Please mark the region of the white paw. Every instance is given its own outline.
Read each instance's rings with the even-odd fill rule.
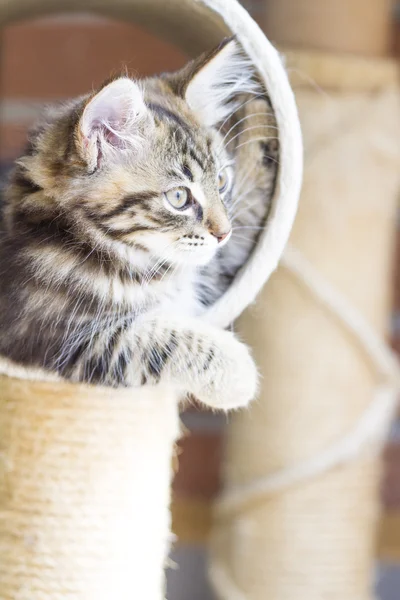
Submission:
[[[221,337],[218,341],[213,367],[206,374],[207,380],[203,381],[198,392],[198,398],[204,403],[216,409],[228,410],[247,406],[256,395],[258,386],[258,374],[256,366],[251,356],[248,348],[226,332],[221,332]]]

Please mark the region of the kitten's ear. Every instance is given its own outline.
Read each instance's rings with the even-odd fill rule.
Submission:
[[[88,164],[89,170],[95,170],[103,160],[121,150],[134,147],[140,145],[140,137],[139,126],[146,114],[146,109],[141,90],[135,82],[126,77],[121,77],[104,86],[100,91],[88,100],[78,124],[78,129],[76,137],[78,148],[83,158]]]
[[[254,67],[235,38],[226,40],[210,53],[205,54],[193,62],[184,90],[184,97],[188,105],[196,114],[201,123],[207,126],[214,126],[224,120],[232,111],[235,107],[234,97],[242,93],[252,93],[260,89],[254,77]]]

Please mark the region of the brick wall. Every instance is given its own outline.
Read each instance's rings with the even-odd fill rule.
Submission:
[[[145,76],[162,70],[180,68],[185,62],[185,57],[172,46],[131,25],[88,16],[68,16],[20,23],[6,27],[2,33],[0,42],[2,53],[0,76],[0,89],[2,100],[0,111],[0,157],[3,161],[15,158],[24,142],[27,128],[35,117],[43,103],[60,100],[87,92],[111,75],[127,66],[130,73]]]

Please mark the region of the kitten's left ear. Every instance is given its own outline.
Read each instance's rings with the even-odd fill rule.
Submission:
[[[190,65],[189,72],[184,74],[186,81],[184,85],[184,97],[188,105],[196,114],[201,123],[211,127],[223,121],[232,111],[235,107],[234,97],[242,93],[253,93],[260,89],[254,77],[254,67],[235,38],[231,38],[226,40],[216,48],[210,52],[201,56]]]
[[[119,151],[133,147],[140,143],[139,125],[146,114],[146,109],[141,90],[135,82],[127,77],[120,77],[105,86],[87,102],[78,124],[78,128],[76,137],[79,151],[88,164],[89,170],[95,170],[102,161],[106,160]]]

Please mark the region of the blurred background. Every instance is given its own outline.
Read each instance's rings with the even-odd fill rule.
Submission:
[[[107,77],[126,65],[132,75],[144,76],[161,71],[179,68],[188,60],[181,52],[135,26],[83,13],[54,16],[11,24],[2,31],[0,37],[1,55],[0,80],[1,99],[0,112],[0,157],[2,170],[6,171],[24,146],[27,130],[43,104],[64,99],[89,91]],[[180,466],[175,480],[173,506],[174,528],[178,540],[172,555],[168,581],[169,597],[175,600],[212,600],[212,595],[207,585],[205,573],[207,538],[211,520],[211,502],[220,489],[219,470],[226,417],[193,410],[183,414],[183,422],[191,434],[180,443]],[[384,510],[377,550],[376,577],[378,593],[381,600],[400,600],[400,422],[394,425],[385,451],[385,473],[381,493]],[[400,352],[400,261],[396,260],[399,268],[393,279],[394,305],[392,324],[392,345]],[[386,53],[400,57],[400,5],[393,7]],[[265,0],[248,0],[245,5],[274,41],[274,31],[270,27]],[[287,16],[288,38],[301,45],[302,40],[292,40],[296,23]],[[320,10],[325,1],[308,2],[310,9]],[[366,19],[369,4],[379,0],[365,0]]]

